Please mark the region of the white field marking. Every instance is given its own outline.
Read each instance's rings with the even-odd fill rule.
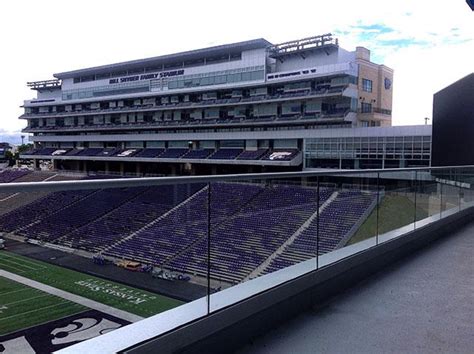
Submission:
[[[4,293],[1,293],[0,296],[6,295],[19,292],[24,291],[29,289],[28,287],[24,287],[24,288],[19,289]]]
[[[42,181],[43,182],[44,182],[54,179],[57,175],[58,177],[58,174],[54,174],[54,175],[49,177]]]
[[[6,258],[13,259],[19,263],[19,264],[23,263],[33,265],[38,269],[44,269],[47,267],[36,262],[32,261],[28,259],[20,258],[16,256],[13,256],[5,252],[1,252],[3,253],[0,253],[0,259],[2,258]]]
[[[29,270],[38,270],[38,268],[36,268],[29,266],[28,265],[17,262],[15,260],[7,259],[9,258],[4,258],[0,257],[0,262],[3,262],[9,264],[13,264],[13,265],[21,268],[25,268]]]
[[[12,194],[2,199],[0,199],[0,202],[3,202],[15,197],[21,193],[15,193],[13,194]]]
[[[11,315],[6,317],[0,318],[0,322],[1,321],[19,316],[23,316],[23,315],[36,312],[41,311],[45,309],[51,308],[66,304],[71,304],[71,302],[67,301],[63,301],[65,302],[60,302],[55,304],[28,311]],[[72,305],[75,305],[73,302]]]
[[[48,294],[42,294],[44,295],[30,297],[30,298],[19,300],[12,302],[4,304],[1,304],[5,306],[10,306],[16,304],[27,301],[44,297],[49,296],[47,297],[52,297],[52,295]]]
[[[3,262],[4,261],[0,259],[0,270],[2,266],[3,267],[7,267],[8,269],[12,269],[16,272],[21,273],[27,272],[25,271],[27,270],[21,269],[18,268]]]
[[[4,270],[0,269],[0,276],[17,282],[25,285],[62,298],[67,300],[101,312],[103,312],[130,322],[136,322],[142,320],[143,317],[113,307],[85,297],[67,292],[42,283],[30,279]]]

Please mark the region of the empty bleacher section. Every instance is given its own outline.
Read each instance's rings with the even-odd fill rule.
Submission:
[[[0,183],[8,183],[13,181],[28,174],[29,172],[30,171],[22,170],[14,170],[8,169],[0,172]]]
[[[320,187],[320,199],[318,204],[316,187],[289,184],[229,183],[220,182],[206,185],[200,184],[80,191],[56,192],[41,197],[0,216],[0,231],[85,251],[93,254],[100,253],[109,257],[138,261],[168,270],[206,277],[208,260],[207,238],[209,230],[211,237],[211,277],[215,280],[234,284],[255,275],[267,273],[316,256],[336,249],[352,235],[375,205],[376,197],[374,193],[348,189],[337,191],[332,187]],[[319,244],[315,245],[318,205],[320,214],[319,223]]]
[[[39,221],[84,198],[95,191],[66,191],[52,193],[42,198],[37,200],[30,204],[26,205],[0,217],[0,228],[5,232],[12,232],[23,228],[37,221]],[[31,237],[29,233],[27,237]]]
[[[165,149],[159,148],[151,148],[147,149],[143,149],[135,154],[134,156],[136,157],[153,158],[157,157],[165,151]]]
[[[43,217],[24,229],[20,230],[18,234],[26,237],[38,239],[50,242],[78,228],[94,221],[98,218],[112,211],[129,200],[144,192],[144,188],[116,188],[112,189],[95,191],[85,191],[87,197],[77,201],[49,215]]]
[[[237,160],[258,160],[267,153],[268,149],[260,149],[256,150],[246,150],[241,153],[237,158]]]
[[[228,215],[220,220],[214,221],[211,231],[211,274],[212,278],[229,282],[238,282],[242,280],[272,254],[283,243],[314,213],[316,206],[316,189],[310,188],[281,185],[283,186],[264,187],[250,198],[243,190],[241,202],[223,203],[227,196],[215,195],[215,204],[223,215]],[[188,271],[205,277],[207,270],[207,238],[203,239],[164,265],[183,272]],[[241,204],[236,212],[234,204]],[[221,210],[226,207],[230,208],[228,212]]]
[[[212,159],[228,159],[232,160],[237,158],[242,152],[244,150],[240,149],[226,148],[228,149],[222,149],[218,150],[212,154],[209,158]]]
[[[160,158],[174,158],[174,159],[182,157],[182,156],[190,150],[183,148],[170,148],[161,153]]]
[[[194,150],[191,150],[181,157],[188,159],[206,159],[209,155],[213,153],[215,151],[212,149],[198,149]]]
[[[159,265],[170,259],[178,253],[192,244],[206,236],[207,224],[207,195],[206,190],[201,190],[192,197],[185,203],[172,210],[154,223],[134,235],[123,242],[120,242],[111,248],[105,251],[104,254],[122,258],[131,259],[155,265]]]
[[[43,191],[41,192],[16,193],[0,194],[0,216],[23,206],[27,205],[40,198],[44,197],[50,193]],[[54,173],[44,172],[33,172],[17,179],[15,182],[30,182],[53,181],[59,181],[74,180],[78,178],[71,176],[59,175]]]
[[[271,150],[267,149],[249,150],[230,148],[224,148],[216,150],[212,149],[196,149],[192,150],[185,148],[170,148],[166,149],[162,148],[126,149],[107,148],[67,149],[48,148],[48,149],[35,150],[24,154],[26,155],[47,156],[79,156],[90,157],[94,156],[101,157],[145,158],[190,159],[233,160],[246,160],[283,161],[292,161],[297,155],[300,150],[294,149],[279,149]]]
[[[282,253],[275,258],[265,270],[266,273],[272,272],[328,252],[338,248],[345,239],[356,231],[361,222],[374,207],[376,203],[376,193],[372,192],[362,192],[359,190],[343,190],[337,194],[337,196],[325,209],[321,211],[319,222],[319,239],[317,242],[317,221],[316,219],[306,228],[302,231],[294,241],[284,249]]]
[[[139,230],[143,228],[174,207],[192,195],[203,186],[195,184],[193,185],[161,186],[141,189],[141,192],[134,198],[125,203],[116,209],[95,221],[73,231],[55,242],[69,247],[81,249],[93,252],[99,252]]]

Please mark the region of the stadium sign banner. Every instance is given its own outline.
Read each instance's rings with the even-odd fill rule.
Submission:
[[[135,305],[139,305],[149,300],[153,300],[157,297],[145,294],[132,289],[129,289],[115,285],[109,283],[91,279],[82,280],[75,282],[75,284],[86,288],[90,290],[95,292],[99,292],[123,299]]]
[[[114,84],[131,82],[138,81],[155,79],[160,78],[164,78],[184,75],[184,69],[178,69],[180,70],[175,70],[156,73],[147,74],[130,76],[126,77],[110,79],[108,84]]]

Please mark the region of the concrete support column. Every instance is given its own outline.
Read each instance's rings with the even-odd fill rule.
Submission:
[[[359,169],[360,167],[360,161],[359,159],[355,159],[354,162],[354,169]]]
[[[82,171],[81,170],[81,162],[79,161],[74,161],[74,170],[78,172]]]
[[[140,176],[141,172],[141,165],[138,161],[138,163],[136,163],[136,172],[137,176]]]
[[[124,169],[125,171],[124,164],[122,161],[120,164],[119,170],[121,175],[123,176],[124,174]]]
[[[176,175],[176,165],[174,164],[172,165],[171,166],[171,174],[172,176]]]
[[[87,161],[83,161],[83,172],[87,173],[88,172],[87,165]]]
[[[104,171],[107,175],[110,171],[110,165],[108,161],[105,161],[104,166],[104,170],[106,171]]]

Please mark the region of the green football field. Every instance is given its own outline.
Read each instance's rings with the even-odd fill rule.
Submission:
[[[83,306],[55,296],[2,277],[0,277],[0,336],[14,331],[34,326],[81,312],[86,310],[87,308]]]
[[[2,250],[0,253],[0,269],[2,269],[59,289],[94,300],[113,307],[144,317],[148,317],[178,306],[182,304],[180,301],[170,298],[110,281],[32,259]]]

